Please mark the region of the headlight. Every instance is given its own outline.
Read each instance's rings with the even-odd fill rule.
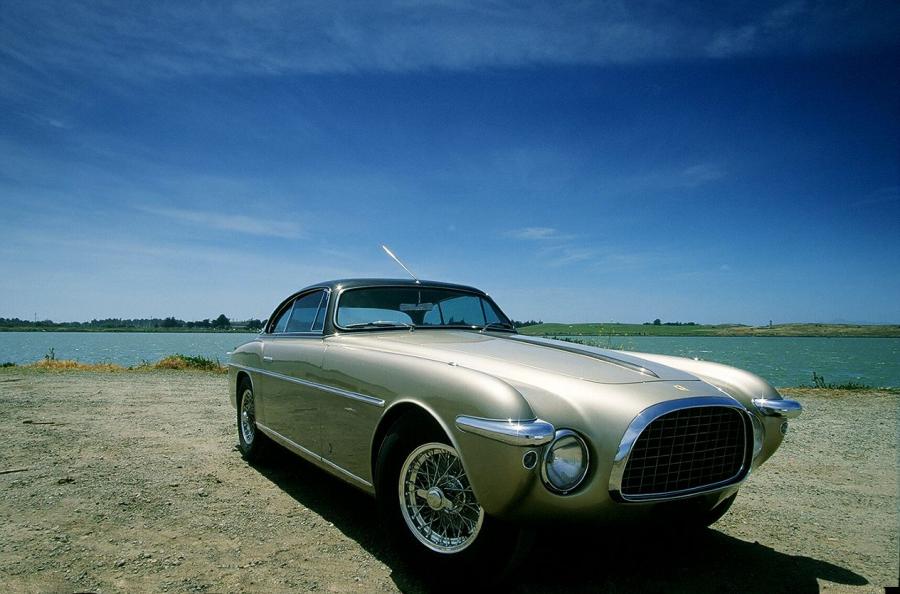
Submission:
[[[753,432],[753,460],[761,453],[765,436],[765,431],[762,423],[755,414],[749,413],[752,420]]]
[[[541,471],[542,477],[545,483],[550,489],[565,494],[578,486],[584,478],[588,469],[589,457],[587,447],[583,439],[573,431],[566,429],[556,431],[554,439],[545,449]]]

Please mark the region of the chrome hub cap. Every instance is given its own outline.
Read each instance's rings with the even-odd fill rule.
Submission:
[[[484,514],[474,495],[455,449],[442,443],[429,443],[416,448],[407,458],[400,471],[399,494],[402,514],[407,525],[416,539],[431,550],[441,553],[456,553],[466,548],[475,540],[482,526]]]
[[[246,445],[251,445],[255,437],[256,428],[255,425],[255,418],[253,397],[253,393],[249,388],[243,392],[241,402],[240,425],[241,436]]]

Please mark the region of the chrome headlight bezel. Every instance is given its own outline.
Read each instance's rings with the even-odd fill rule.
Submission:
[[[554,493],[565,495],[576,489],[584,480],[590,465],[590,456],[586,442],[578,433],[569,429],[561,429],[555,432],[554,439],[545,446],[541,462],[541,477],[545,486]],[[555,452],[558,447],[567,446],[573,442],[581,449],[582,465],[576,477],[565,484],[556,484],[553,479],[554,473],[548,468],[555,458]]]

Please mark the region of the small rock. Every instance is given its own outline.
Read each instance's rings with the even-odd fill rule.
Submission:
[[[66,477],[58,479],[57,483],[61,485],[63,484],[72,483],[74,482],[74,479],[68,476],[66,476]]]
[[[115,564],[116,567],[120,567],[124,566],[126,562],[125,559],[120,559],[116,561]]]

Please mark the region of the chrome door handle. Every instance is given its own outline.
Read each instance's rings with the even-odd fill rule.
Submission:
[[[270,356],[263,356],[263,361],[266,362],[272,362],[273,360],[274,359]]]

